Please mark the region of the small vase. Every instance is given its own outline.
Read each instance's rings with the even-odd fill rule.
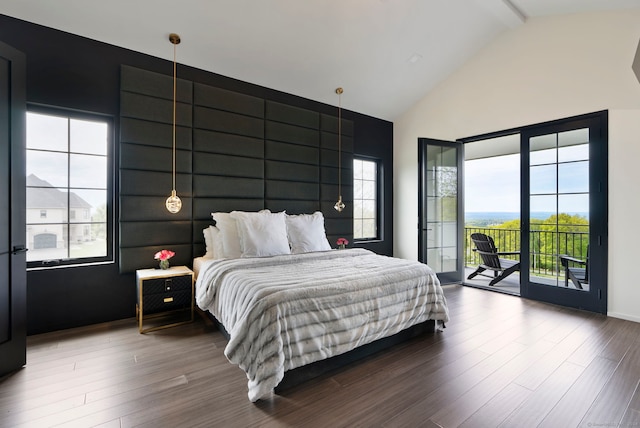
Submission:
[[[164,260],[160,260],[159,265],[160,269],[167,270],[165,269],[169,269],[170,266],[169,261],[168,259]]]
[[[340,244],[339,246],[338,244],[338,249],[342,250],[346,248],[345,244]]]

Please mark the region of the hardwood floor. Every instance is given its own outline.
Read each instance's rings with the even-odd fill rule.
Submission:
[[[27,367],[0,380],[0,426],[147,427],[285,427],[289,426],[322,427],[360,426],[367,427],[574,427],[640,426],[640,324],[521,299],[513,296],[458,286],[445,286],[452,318],[443,333],[427,334],[366,359],[329,376],[307,382],[280,395],[252,404],[247,399],[246,376],[222,355],[226,340],[207,320],[200,318],[191,324],[140,335],[133,319],[28,337]]]

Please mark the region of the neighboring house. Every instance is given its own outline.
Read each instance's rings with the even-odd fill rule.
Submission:
[[[41,179],[31,173],[27,178],[27,210],[26,214],[27,232],[27,247],[33,250],[59,248],[67,248],[67,238],[71,243],[91,240],[91,226],[89,226],[91,205],[72,191],[68,194],[59,190],[46,181]],[[67,219],[67,206],[70,208]]]

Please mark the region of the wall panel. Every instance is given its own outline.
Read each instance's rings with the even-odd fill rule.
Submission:
[[[307,147],[299,145],[270,141],[266,141],[265,155],[265,159],[286,161],[291,162],[318,165],[319,160],[318,149],[313,147]]]
[[[264,100],[260,98],[198,83],[194,83],[194,105],[202,106],[224,111],[239,113],[243,115],[259,118],[264,118]]]
[[[172,77],[127,66],[121,66],[120,114],[121,118],[119,177],[120,186],[119,265],[121,274],[153,265],[153,255],[160,249],[170,247],[179,255],[172,263],[181,263],[190,258],[192,244],[190,234],[191,225],[192,165],[192,103],[193,86],[191,82],[179,78],[176,94],[176,148],[176,190],[183,203],[182,210],[174,215],[165,210],[164,203],[172,188],[172,161],[173,81]]]
[[[290,124],[275,122],[267,120],[265,134],[266,132],[266,138],[270,140],[310,146],[315,147],[319,147],[319,134],[317,129],[306,128]]]
[[[258,178],[262,179],[265,175],[264,168],[264,163],[262,159],[251,158],[205,153],[200,153],[193,158],[193,163],[194,174],[209,174],[222,176],[239,177]]]
[[[264,143],[262,138],[256,138],[199,129],[193,129],[193,137],[194,151],[235,155],[249,157],[263,158],[264,152]],[[215,144],[210,143],[215,140]]]

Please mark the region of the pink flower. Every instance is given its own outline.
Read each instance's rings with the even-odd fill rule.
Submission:
[[[171,258],[176,254],[172,251],[163,249],[155,254],[154,259],[163,261]]]
[[[348,245],[349,243],[349,242],[346,238],[340,237],[342,238],[338,238],[338,240],[336,242],[337,245]]]

